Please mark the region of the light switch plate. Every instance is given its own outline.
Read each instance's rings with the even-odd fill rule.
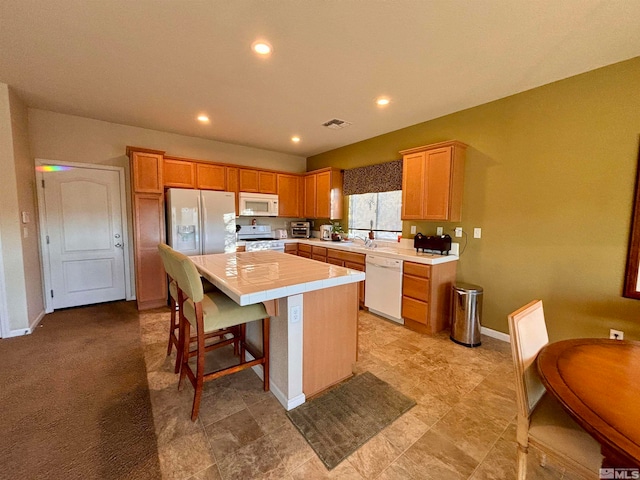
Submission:
[[[417,230],[417,227],[414,225],[413,224],[410,228],[411,235],[412,234],[416,234]]]
[[[437,227],[436,231],[436,235],[442,235],[443,233],[443,227]]]
[[[456,227],[455,230],[455,237],[462,237],[462,227]]]
[[[481,228],[474,228],[474,238],[481,238]]]

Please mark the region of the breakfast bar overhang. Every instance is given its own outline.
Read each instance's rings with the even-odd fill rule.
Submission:
[[[351,376],[357,353],[358,283],[365,280],[364,272],[278,252],[262,251],[205,255],[191,257],[202,276],[240,305],[264,302],[271,316],[270,380],[272,392],[286,409],[290,410],[303,403],[306,399]],[[250,341],[260,335],[259,330],[252,325],[247,327],[247,336]],[[262,370],[257,368],[256,373],[261,376]]]

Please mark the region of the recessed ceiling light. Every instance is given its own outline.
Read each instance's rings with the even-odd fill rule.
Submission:
[[[297,143],[301,141],[301,138],[297,136],[293,136],[291,139],[292,142]]]
[[[258,54],[264,56],[270,55],[273,51],[272,46],[268,43],[262,40],[261,40],[254,42],[252,45],[252,49]]]
[[[379,106],[385,106],[389,104],[390,102],[391,101],[387,98],[385,97],[381,97],[377,99],[376,100],[376,104]]]
[[[201,122],[202,123],[209,123],[210,120],[208,116],[207,115],[201,114],[202,115],[198,115],[197,120]]]

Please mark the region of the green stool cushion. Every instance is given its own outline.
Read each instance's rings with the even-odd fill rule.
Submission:
[[[212,292],[204,295],[202,302],[204,329],[205,333],[262,319],[268,317],[265,306],[261,303],[244,306],[239,305],[225,294],[221,292]],[[196,320],[194,304],[190,298],[184,304],[184,315],[194,328],[196,324]]]

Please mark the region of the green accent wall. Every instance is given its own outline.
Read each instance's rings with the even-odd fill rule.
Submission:
[[[550,340],[577,337],[608,337],[610,328],[624,330],[626,339],[640,339],[640,301],[623,298],[622,294],[640,135],[640,56],[630,60],[605,67],[479,106],[307,158],[307,170],[333,166],[345,169],[400,159],[399,150],[450,140],[459,140],[469,145],[466,159],[462,222],[403,222],[403,238],[410,238],[411,224],[424,234],[435,234],[436,226],[442,226],[453,236],[453,227],[460,225],[467,234],[467,244],[461,239],[462,254],[458,263],[458,280],[481,285],[484,289],[483,326],[508,333],[507,314],[534,299],[543,300]],[[482,239],[473,239],[473,227],[482,227]]]

